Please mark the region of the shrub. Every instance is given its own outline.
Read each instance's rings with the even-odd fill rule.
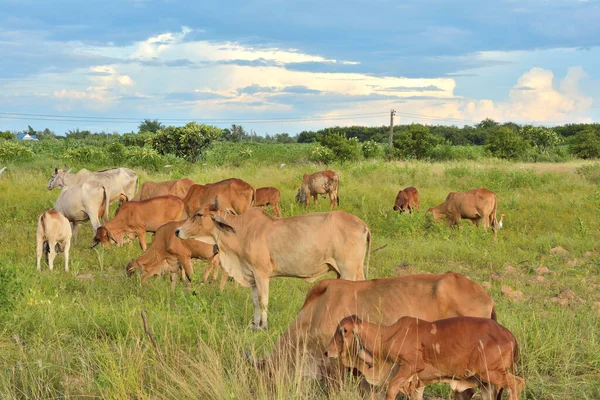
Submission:
[[[332,150],[327,147],[319,145],[315,145],[310,151],[309,156],[309,160],[326,164],[328,164],[334,161],[336,157]]]
[[[132,146],[143,147],[152,145],[152,140],[155,135],[153,132],[147,132],[135,133],[126,133],[121,136],[121,142],[126,146]]]
[[[341,162],[348,161],[354,161],[360,159],[361,155],[361,147],[359,142],[356,138],[348,139],[340,134],[334,133],[332,134],[328,134],[318,135],[317,138],[318,142],[323,146],[327,147],[333,154],[335,159]]]
[[[506,159],[513,159],[522,158],[526,153],[530,145],[525,139],[513,130],[507,127],[501,126],[491,132],[487,137],[485,147],[493,156]]]
[[[126,151],[125,146],[119,143],[115,142],[110,144],[106,147],[108,162],[113,165],[121,164],[125,160],[126,156]]]
[[[600,158],[600,130],[590,126],[576,134],[571,145],[571,152],[576,156],[585,159],[596,158]]]
[[[440,143],[441,139],[431,134],[427,126],[416,124],[411,124],[407,130],[402,131],[394,141],[393,143],[394,149],[394,157],[405,159],[422,159],[428,157],[433,148]]]
[[[29,161],[32,159],[34,154],[32,150],[18,143],[11,141],[4,140],[0,139],[0,161],[6,162]]]
[[[70,149],[65,153],[64,158],[68,161],[72,163],[88,163],[101,164],[107,161],[106,153],[100,148],[89,146],[83,146]]]
[[[433,149],[432,148],[429,152],[428,158],[435,161],[465,160],[480,160],[486,156],[486,152],[483,146],[462,146],[446,144],[436,145]]]
[[[149,169],[154,170],[158,170],[162,168],[169,163],[156,151],[152,148],[147,147],[143,148],[138,148],[134,147],[127,150],[126,160],[126,164],[131,167],[140,167]]]
[[[15,137],[11,132],[7,131],[0,131],[0,141],[1,139],[8,140],[14,140],[15,138]]]
[[[549,155],[551,150],[555,149],[558,146],[563,143],[563,139],[552,129],[544,127],[536,127],[528,125],[521,128],[521,134],[525,140],[529,141],[530,145],[539,153],[542,154]]]
[[[595,184],[600,184],[600,163],[594,163],[596,164],[587,165],[580,167],[576,169],[576,173],[584,177],[588,181]]]
[[[170,126],[164,129],[158,131],[156,135],[152,138],[152,146],[160,155],[172,154],[191,162],[197,162],[202,156],[204,151],[209,147],[213,140],[217,139],[222,133],[221,129],[216,127],[203,124],[198,125],[196,122],[191,122],[183,127],[178,127]]]
[[[378,156],[382,153],[382,150],[379,144],[373,141],[369,140],[364,142],[363,142],[361,147],[363,156],[367,159],[372,158],[374,158]]]

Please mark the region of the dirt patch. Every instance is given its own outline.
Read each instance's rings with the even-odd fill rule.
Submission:
[[[544,266],[540,266],[535,270],[538,275],[542,275],[551,273],[551,272],[548,268]]]
[[[484,289],[489,290],[493,287],[492,286],[490,282],[486,281],[483,281],[481,285]]]
[[[567,307],[572,305],[578,302],[579,300],[576,295],[572,290],[568,289],[562,291],[558,294],[553,297],[552,297],[551,301],[560,305],[564,307]]]
[[[505,296],[509,297],[512,301],[516,303],[522,300],[524,296],[523,292],[522,292],[518,290],[514,290],[510,287],[506,285],[502,285],[501,291]]]
[[[569,253],[569,251],[565,249],[561,246],[556,246],[558,247],[555,247],[550,250],[550,254],[555,255],[568,255]]]

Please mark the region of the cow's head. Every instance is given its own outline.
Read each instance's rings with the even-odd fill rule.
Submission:
[[[342,319],[339,324],[330,343],[325,352],[325,356],[329,358],[340,358],[344,361],[355,359],[357,358],[364,362],[370,369],[373,365],[374,360],[372,353],[362,345],[361,341],[357,333],[357,326],[363,322],[355,315]],[[346,361],[344,364],[348,364]]]
[[[92,248],[96,246],[101,243],[105,246],[108,246],[113,243],[121,246],[123,243],[123,239],[121,236],[121,240],[117,240],[117,238],[113,235],[109,229],[104,226],[101,226],[97,229],[92,246]]]
[[[127,265],[126,270],[128,276],[132,276],[136,271],[137,270],[143,270],[143,268],[141,264],[139,263],[138,259],[133,259],[135,260],[131,260]]]
[[[64,169],[58,169],[58,167],[56,167],[53,172],[49,181],[47,185],[47,190],[51,190],[55,188],[62,188],[64,185],[64,176],[66,168]]]
[[[211,238],[215,241],[220,232],[231,233],[235,234],[236,230],[224,219],[218,205],[218,195],[214,203],[201,206],[184,224],[175,231],[175,235],[179,238],[184,240],[188,239]]]
[[[399,211],[402,213],[408,211],[408,203],[404,201],[400,201],[395,204],[393,208],[394,211]]]
[[[299,203],[305,203],[306,201],[307,193],[305,188],[303,187],[305,186],[301,186],[298,190],[296,196],[296,201]]]
[[[431,213],[433,217],[433,218],[436,222],[441,220],[442,218],[442,214],[435,209],[437,208],[429,208],[425,214],[427,214],[426,215]]]

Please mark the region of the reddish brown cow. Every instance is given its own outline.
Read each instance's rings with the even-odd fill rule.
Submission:
[[[185,217],[184,204],[180,198],[173,196],[159,196],[147,200],[139,201],[133,201],[125,203],[119,208],[114,218],[105,225],[98,228],[94,240],[93,247],[100,243],[104,245],[109,245],[113,242],[122,247],[126,235],[131,239],[138,237],[142,249],[146,251],[146,243],[145,232],[154,232],[161,226],[170,221],[176,221]]]
[[[302,184],[297,193],[296,200],[300,203],[304,203],[306,208],[308,208],[309,199],[312,195],[315,207],[318,203],[318,196],[320,195],[324,198],[328,193],[330,200],[330,205],[332,210],[336,204],[339,206],[339,196],[338,194],[340,178],[336,172],[332,170],[328,170],[310,174],[306,174],[304,175]]]
[[[450,192],[443,203],[433,208],[428,209],[427,213],[432,213],[435,221],[439,221],[444,215],[449,226],[458,225],[462,219],[468,219],[478,226],[481,221],[483,221],[484,230],[491,226],[494,233],[502,226],[502,222],[496,219],[497,197],[495,193],[485,188],[480,188],[462,192]]]
[[[210,272],[214,270],[213,280],[216,280],[220,265],[217,246],[191,239],[183,240],[175,236],[175,232],[186,220],[167,222],[156,231],[154,241],[142,255],[127,265],[127,271],[130,276],[137,270],[142,271],[142,282],[153,276],[169,272],[171,276],[172,288],[175,284],[178,276],[178,272],[181,271],[182,278],[186,277],[185,281],[189,283],[193,270],[190,259],[201,259],[209,262],[203,276],[203,282],[207,282]],[[222,290],[229,275],[223,270],[219,288]]]
[[[518,350],[516,339],[512,333],[492,319],[468,317],[457,317],[430,322],[420,319],[406,316],[401,318],[394,324],[387,326],[365,322],[354,315],[341,320],[326,351],[325,355],[332,358],[345,357],[358,357],[369,369],[379,362],[390,362],[401,366],[390,379],[387,391],[387,400],[393,400],[400,391],[409,396],[419,388],[438,381],[459,380],[471,382],[476,386],[481,381],[501,388],[497,396],[494,389],[490,390],[494,399],[502,397],[502,389],[509,389],[509,400],[518,400],[525,381],[512,373],[517,361]]]
[[[255,207],[260,207],[264,209],[269,205],[273,207],[274,216],[281,217],[281,212],[278,206],[278,204],[280,197],[280,192],[277,188],[271,187],[265,187],[256,189],[256,198],[254,204]]]
[[[221,210],[230,212],[236,214],[242,214],[248,210],[254,203],[256,196],[254,188],[244,181],[236,178],[232,178],[210,184],[202,185],[193,185],[184,199],[185,207],[188,217],[193,215],[203,204],[214,203],[218,196],[218,203]]]
[[[161,196],[172,195],[184,199],[190,188],[194,183],[191,179],[183,178],[183,179],[160,182],[154,182],[148,181],[143,183],[138,191],[132,200],[137,201],[145,200],[151,198]]]
[[[416,188],[412,187],[408,187],[398,192],[393,210],[403,212],[408,211],[411,215],[414,209],[418,210],[420,205],[418,196],[418,192]]]

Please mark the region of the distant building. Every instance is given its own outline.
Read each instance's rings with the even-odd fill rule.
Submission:
[[[37,135],[30,135],[27,133],[17,134],[17,139],[19,140],[32,141],[30,140],[37,141],[38,141]]]

